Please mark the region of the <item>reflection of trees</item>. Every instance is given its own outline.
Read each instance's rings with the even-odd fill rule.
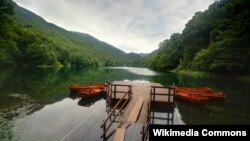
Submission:
[[[138,79],[140,76],[132,74],[124,70],[108,70],[101,68],[81,68],[83,69],[75,68],[69,69],[65,68],[59,69],[50,68],[46,69],[34,69],[29,68],[23,69],[18,68],[14,70],[1,70],[0,75],[0,126],[5,128],[1,128],[0,133],[0,140],[4,140],[10,138],[12,133],[13,123],[17,119],[22,118],[34,112],[39,110],[45,106],[45,105],[54,103],[68,97],[69,90],[68,88],[71,83],[87,84],[100,83],[105,82],[108,80],[114,81],[112,80],[136,79]],[[83,98],[79,101],[79,105],[86,106],[90,105],[99,99],[104,98],[101,96],[93,98]]]
[[[222,103],[211,103],[207,105],[199,105],[187,102],[178,102],[178,105],[179,111],[182,116],[183,121],[188,124],[249,124],[250,115],[247,113],[241,112],[243,111],[236,110],[232,107],[231,103],[225,104],[224,102]]]
[[[228,111],[222,107],[221,106],[207,105],[199,105],[186,102],[179,102],[178,105],[179,110],[182,116],[182,119],[188,124],[226,124],[239,123],[243,122],[244,124],[244,121],[237,121],[233,120],[232,122],[232,116],[240,116],[235,114],[233,111]]]
[[[183,101],[179,102],[178,100],[178,105],[179,111],[182,116],[183,121],[187,124],[205,124],[212,123],[212,122],[209,117],[209,114],[208,116],[204,110],[203,112],[204,106],[204,105],[195,104]]]
[[[148,79],[152,82],[156,82],[161,84],[165,86],[170,86],[174,84],[178,84],[179,82],[177,75],[175,73],[167,72],[166,73],[162,73],[158,75],[154,76],[152,76]]]
[[[223,77],[197,77],[186,75],[178,75],[179,85],[181,86],[200,87],[209,87],[217,91],[221,91],[227,95],[227,96],[224,102],[211,102],[210,105],[221,106],[225,109],[228,109],[223,112],[238,112],[240,111],[246,113],[250,113],[249,104],[247,104],[250,98],[249,92],[249,82],[247,83],[236,79]]]
[[[197,87],[210,87],[217,91],[221,91],[227,95],[227,97],[224,102],[212,101],[207,105],[205,106],[196,105],[182,101],[178,101],[179,109],[184,121],[188,124],[203,124],[230,123],[228,124],[237,123],[249,123],[250,115],[249,103],[250,95],[249,96],[250,91],[249,86],[249,82],[245,82],[231,78],[221,77],[214,77],[216,76],[211,77],[195,76],[178,74],[174,73],[166,73],[155,76],[148,77],[150,81],[161,83],[165,86],[172,85],[174,82],[176,86]]]
[[[9,79],[10,76],[12,76],[15,69],[2,69],[4,70],[0,69],[0,88],[1,88],[6,80]],[[1,92],[0,94],[2,94]]]
[[[12,120],[24,117],[44,107],[45,105],[54,103],[63,99],[69,96],[69,85],[73,83],[84,84],[102,83],[108,81],[129,79],[127,80],[138,80],[142,79],[160,83],[166,86],[172,85],[174,83],[181,86],[193,86],[191,87],[208,86],[218,91],[222,91],[228,96],[224,102],[211,102],[209,105],[202,107],[188,103],[178,102],[179,110],[184,120],[187,124],[232,123],[249,123],[250,116],[249,101],[250,98],[249,83],[246,83],[232,79],[226,78],[221,78],[197,77],[182,75],[178,75],[174,73],[167,73],[154,76],[143,76],[131,73],[125,70],[121,69],[86,68],[79,69],[75,68],[69,69],[64,68],[58,69],[48,68],[50,69],[29,69],[31,68],[23,69],[17,68],[14,70],[5,70],[0,72],[0,127],[7,127],[0,130],[8,130],[0,133],[2,135],[6,135],[7,132],[11,133],[12,125]],[[87,106],[99,99],[100,97],[96,98],[90,99],[83,99],[79,101],[79,105]],[[11,94],[19,95],[22,97],[12,97]],[[27,97],[23,100],[22,96]]]
[[[68,96],[69,91],[68,86],[73,83],[85,84],[89,84],[106,82],[108,80],[124,80],[124,78],[133,80],[139,78],[139,75],[132,74],[124,70],[114,70],[99,68],[81,68],[83,69],[75,68],[69,69],[65,68],[59,69],[50,68],[46,69],[38,69],[32,68],[21,69],[19,68],[15,70],[7,70],[0,73],[1,79],[0,94],[0,110],[15,110],[15,108],[11,107],[26,107],[21,103],[29,103],[30,105],[34,104],[32,108],[37,110],[41,109],[44,105],[51,104],[61,100]],[[29,98],[25,100],[19,97],[14,98],[9,95],[13,94],[27,97]],[[17,112],[18,108],[16,108]]]

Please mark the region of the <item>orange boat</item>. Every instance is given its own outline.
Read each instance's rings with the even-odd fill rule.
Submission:
[[[224,100],[226,97],[226,95],[221,92],[215,92],[211,93],[203,93],[202,95],[206,96],[207,97],[212,100]]]
[[[104,92],[106,88],[106,84],[101,84],[85,85],[73,84],[68,88],[70,89],[72,93],[77,94],[75,95],[82,97],[80,96],[85,96],[87,97],[99,95]]]
[[[209,98],[207,99],[216,100],[224,100],[226,97],[226,95],[221,92],[216,92],[211,89],[212,88],[205,87],[199,88],[195,88],[179,87],[175,87],[175,88],[177,95],[180,94],[187,93],[192,94],[196,96],[203,96]]]
[[[87,96],[85,97],[95,96],[99,95],[104,92],[104,89],[84,89],[86,90],[81,90],[77,93],[81,96]]]
[[[207,87],[194,88],[184,87],[175,87],[176,90],[180,90],[192,92],[199,92],[206,93],[210,93],[214,92],[211,88]]]
[[[69,88],[71,91],[72,92],[84,91],[90,89],[98,89],[105,90],[106,86],[106,84],[104,83],[102,84],[96,84],[90,85],[86,85],[72,84]]]
[[[205,96],[199,95],[198,95],[190,93],[181,92],[177,92],[176,95],[177,97],[183,100],[184,100],[200,104],[206,104],[209,100],[210,99]]]

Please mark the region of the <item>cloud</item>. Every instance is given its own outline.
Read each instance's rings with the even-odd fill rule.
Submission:
[[[99,1],[89,0],[35,0],[13,0],[21,6],[30,10],[43,17],[48,21],[70,30],[87,33],[99,39],[115,46],[127,52],[150,52],[158,48],[158,44],[169,37],[172,33],[181,32],[184,28],[186,23],[191,19],[195,12],[207,9],[210,4],[214,2],[214,0],[103,0]]]

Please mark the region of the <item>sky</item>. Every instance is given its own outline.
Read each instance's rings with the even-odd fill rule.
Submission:
[[[157,49],[159,43],[166,39],[170,38],[171,34],[176,33],[181,33],[185,26],[185,25],[192,17],[196,12],[205,10],[216,0],[13,0],[20,6],[25,8],[33,12],[42,17],[47,21],[55,24],[68,30],[86,33],[91,35],[102,41],[106,42],[126,52],[149,53]]]

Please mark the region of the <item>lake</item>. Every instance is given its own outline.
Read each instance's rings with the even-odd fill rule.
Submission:
[[[102,122],[107,116],[104,97],[100,97],[88,100],[71,97],[68,87],[71,83],[90,84],[120,80],[147,81],[160,83],[165,86],[171,85],[197,87],[210,87],[215,90],[224,92],[228,97],[223,101],[212,101],[205,105],[198,105],[183,101],[177,101],[177,106],[183,121],[187,124],[250,124],[250,83],[224,77],[196,77],[167,72],[163,73],[152,71],[146,68],[112,67],[110,68],[101,68],[67,69],[63,68],[59,69],[26,69],[4,70],[0,70],[0,140],[19,140],[23,141],[34,140],[73,140],[73,136],[81,139],[88,135],[88,140],[100,140],[101,130],[100,126]],[[84,126],[92,127],[87,129]]]

